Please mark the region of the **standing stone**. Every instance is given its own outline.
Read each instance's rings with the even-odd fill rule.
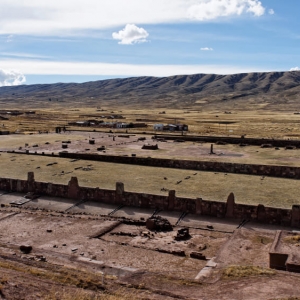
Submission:
[[[34,192],[35,188],[35,185],[34,172],[28,172],[28,177],[27,181],[28,187],[28,192]]]
[[[80,188],[79,186],[77,177],[71,177],[71,179],[68,184],[68,198],[77,199],[79,199],[80,195]]]
[[[118,195],[122,195],[124,192],[124,183],[120,182],[117,182],[116,185],[116,192]]]
[[[234,216],[234,210],[235,202],[235,198],[233,193],[230,193],[227,199],[226,208],[226,218],[233,218]]]
[[[115,200],[116,205],[117,204],[121,204],[123,200],[124,187],[124,183],[120,182],[116,182]]]
[[[176,192],[175,190],[171,190],[169,191],[168,200],[168,209],[170,210],[174,210],[176,197]]]

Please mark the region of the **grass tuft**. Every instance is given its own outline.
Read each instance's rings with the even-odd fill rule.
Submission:
[[[300,235],[293,235],[289,236],[286,236],[284,239],[285,242],[295,244],[299,242],[300,242]]]
[[[277,273],[273,270],[264,268],[256,266],[229,266],[223,270],[223,272],[222,277],[226,279],[229,278],[238,278],[254,276],[267,276],[274,275]]]

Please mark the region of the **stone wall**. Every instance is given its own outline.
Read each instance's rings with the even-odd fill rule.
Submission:
[[[232,163],[218,162],[202,161],[180,160],[157,158],[135,157],[91,154],[79,153],[74,153],[60,152],[58,156],[66,158],[89,160],[107,162],[148,166],[185,169],[204,171],[218,172],[242,174],[265,176],[280,177],[285,178],[300,179],[300,168],[298,167],[267,165],[244,164]]]
[[[278,139],[257,138],[235,137],[213,136],[192,136],[172,135],[163,134],[159,135],[155,135],[154,138],[169,140],[174,140],[178,139],[180,140],[200,142],[216,143],[221,142],[221,143],[236,144],[244,144],[251,145],[260,146],[264,144],[269,144],[275,147],[281,147],[292,146],[300,148],[300,140]]]
[[[37,182],[35,181],[33,172],[29,172],[27,180],[4,178],[0,178],[0,190],[8,192],[18,192],[25,193],[32,192],[36,194],[64,198],[70,198],[79,200],[89,200],[99,202],[152,209],[156,209],[168,211],[176,211],[221,218],[226,218],[235,219],[241,222],[252,220],[263,223],[288,226],[300,228],[300,208],[297,204],[290,209],[285,209],[269,207],[240,204],[236,204],[233,192],[229,195],[226,202],[213,201],[205,200],[200,198],[194,199],[188,198],[176,197],[176,192],[172,189],[167,196],[141,193],[129,192],[125,191],[124,184],[117,181],[115,190],[109,190],[97,188],[84,187],[80,187],[76,177],[72,177],[67,185],[56,184],[43,182]]]

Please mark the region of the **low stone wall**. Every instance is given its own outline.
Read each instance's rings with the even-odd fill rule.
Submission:
[[[300,228],[300,205],[295,205],[290,209],[286,209],[267,207],[260,205],[256,206],[252,205],[236,204],[233,192],[229,195],[226,202],[210,201],[199,198],[195,199],[189,198],[176,197],[176,192],[173,190],[169,192],[168,196],[140,193],[126,192],[123,183],[117,181],[115,190],[107,190],[98,188],[80,187],[76,177],[72,177],[67,185],[56,184],[43,182],[37,182],[35,181],[33,172],[29,172],[27,180],[4,178],[0,178],[0,190],[11,192],[20,192],[25,193],[32,192],[36,194],[64,198],[69,198],[81,200],[89,200],[99,202],[137,207],[170,211],[177,211],[200,215],[222,218],[231,218],[240,221],[254,220],[262,223],[282,225]]]
[[[253,175],[287,178],[296,179],[300,179],[300,168],[298,167],[267,165],[244,164],[232,163],[218,162],[202,161],[180,160],[157,158],[135,157],[93,154],[60,152],[58,156],[65,158],[89,160],[107,162],[148,166],[170,168],[175,168],[193,170],[217,172],[231,173]]]
[[[154,138],[169,140],[182,140],[186,141],[205,142],[214,143],[221,142],[231,144],[244,144],[251,145],[260,146],[264,144],[269,144],[275,147],[281,147],[292,146],[300,148],[300,140],[293,140],[275,139],[253,138],[232,137],[216,136],[197,136],[167,135],[161,134],[159,135],[155,135]]]

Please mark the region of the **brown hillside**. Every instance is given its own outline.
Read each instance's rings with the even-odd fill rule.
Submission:
[[[194,106],[222,108],[231,107],[244,109],[246,105],[258,105],[262,107],[281,109],[297,109],[298,100],[300,93],[300,72],[271,72],[267,73],[248,73],[228,75],[205,74],[185,75],[166,77],[136,77],[121,79],[113,79],[82,83],[66,83],[27,85],[0,88],[0,102],[15,104],[27,98],[27,104],[31,103],[35,105],[43,103],[49,105],[50,100],[58,102],[73,102],[86,105],[90,104],[95,105],[100,101],[109,101],[113,104],[169,106],[177,107]]]

